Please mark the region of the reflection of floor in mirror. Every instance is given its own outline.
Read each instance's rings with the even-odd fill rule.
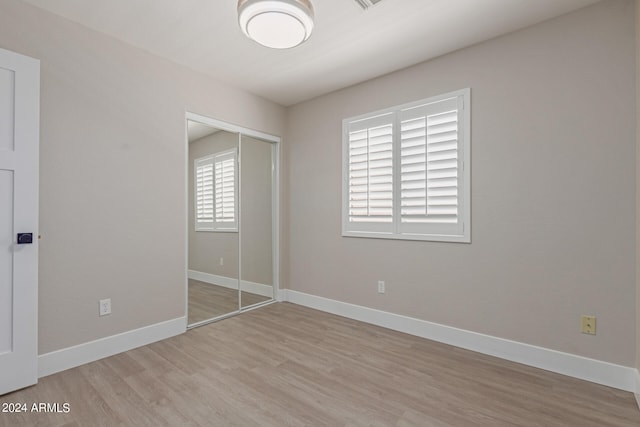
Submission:
[[[194,323],[226,314],[238,310],[238,291],[236,290],[207,283],[191,279],[188,280],[188,296],[189,300],[188,307],[188,324]],[[244,307],[269,300],[271,298],[243,291],[242,292],[242,306]]]

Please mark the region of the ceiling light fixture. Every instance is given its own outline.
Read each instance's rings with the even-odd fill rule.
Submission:
[[[239,0],[237,8],[240,26],[245,35],[260,44],[270,48],[283,49],[295,47],[308,39],[312,32],[314,13],[312,3],[308,0]]]

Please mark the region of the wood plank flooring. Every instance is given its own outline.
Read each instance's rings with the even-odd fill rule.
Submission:
[[[195,329],[176,337],[43,378],[38,385],[0,397],[0,405],[5,402],[69,403],[70,413],[48,413],[0,414],[1,426],[319,426],[640,426],[640,413],[630,393],[559,375],[286,303],[277,303]]]
[[[192,279],[188,279],[188,324],[190,324],[224,315],[238,310],[238,291],[230,288],[222,287]],[[242,291],[242,307],[248,306],[269,300],[270,298],[264,296]]]

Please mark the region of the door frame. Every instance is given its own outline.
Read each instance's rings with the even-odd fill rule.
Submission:
[[[184,176],[185,182],[185,198],[184,202],[185,214],[185,327],[189,329],[219,320],[269,304],[280,300],[279,296],[280,286],[280,151],[281,137],[273,135],[192,112],[187,110],[185,114],[185,172]],[[238,310],[234,312],[199,322],[189,326],[188,321],[188,281],[189,259],[189,156],[189,143],[187,123],[189,120],[213,127],[227,132],[238,133],[241,139],[242,135],[266,141],[272,143],[273,155],[272,159],[274,170],[272,174],[272,233],[273,237],[272,241],[273,295],[272,299],[262,304],[252,305],[242,309],[240,300]],[[241,241],[242,225],[239,221],[239,238],[238,283],[241,284]],[[242,162],[239,149],[240,162]],[[239,195],[238,202],[242,199]],[[239,294],[242,286],[239,286]],[[241,205],[238,206],[240,213]],[[240,163],[240,171],[242,166]]]

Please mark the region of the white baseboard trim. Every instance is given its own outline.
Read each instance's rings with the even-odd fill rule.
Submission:
[[[236,279],[212,274],[193,270],[188,270],[188,278],[211,284],[212,284],[232,289],[237,289],[238,285],[238,280]],[[242,290],[251,293],[272,298],[273,296],[273,288],[272,286],[249,281],[242,280],[240,285]]]
[[[227,288],[234,289],[238,289],[238,280],[233,278],[226,277],[198,271],[192,270],[188,270],[188,278],[206,283],[213,284]]]
[[[635,393],[634,393],[637,405],[640,410],[640,370],[636,369],[635,372]]]
[[[632,392],[640,392],[636,369],[554,350],[482,334],[405,316],[316,296],[292,290],[284,289],[282,293],[282,300],[360,321],[470,350],[584,380]]]
[[[273,298],[273,286],[258,283],[244,280],[241,280],[241,288],[242,290],[250,293],[268,297]]]
[[[187,317],[181,317],[163,322],[92,341],[71,347],[44,354],[38,357],[38,374],[40,378],[88,363],[174,336],[186,332]]]

